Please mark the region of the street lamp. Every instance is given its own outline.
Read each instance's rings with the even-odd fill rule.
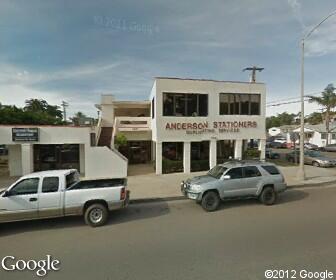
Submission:
[[[335,10],[331,13],[320,22],[316,25],[307,33],[302,37],[301,42],[301,92],[300,96],[301,102],[301,106],[300,127],[300,161],[299,170],[297,175],[298,179],[303,180],[305,180],[304,158],[304,104],[304,58],[305,44],[305,40],[310,37],[311,34],[320,26],[331,17],[335,15],[336,15],[336,10]]]

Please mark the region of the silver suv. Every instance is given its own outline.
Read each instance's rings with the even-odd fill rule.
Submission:
[[[190,199],[194,200],[202,205],[203,209],[207,211],[214,211],[218,209],[221,201],[227,199],[253,197],[258,198],[264,205],[271,205],[275,203],[278,193],[285,191],[287,187],[283,176],[279,170],[274,164],[261,161],[238,161],[234,160],[216,166],[209,171],[206,175],[198,176],[181,183],[181,190],[183,194]]]

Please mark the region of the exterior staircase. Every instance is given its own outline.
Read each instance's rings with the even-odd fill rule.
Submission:
[[[113,131],[113,128],[111,127],[101,127],[101,130],[98,141],[98,146],[105,146],[111,148],[111,143]]]

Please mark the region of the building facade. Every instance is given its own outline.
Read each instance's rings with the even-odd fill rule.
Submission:
[[[91,127],[58,126],[10,125],[0,125],[0,143],[4,145],[8,148],[8,168],[10,176],[21,176],[36,171],[75,168],[84,176],[90,178],[127,177],[127,159],[117,151],[103,146],[99,147],[95,146],[96,128]]]
[[[151,123],[153,147],[155,151],[155,168],[157,174],[162,174],[164,165],[168,165],[174,160],[182,162],[183,172],[198,171],[204,167],[211,168],[229,158],[242,159],[244,151],[249,143],[258,143],[261,159],[265,157],[266,132],[265,127],[265,85],[261,83],[250,83],[207,80],[199,80],[172,78],[156,78],[152,90],[150,98],[152,106],[151,111]]]
[[[77,168],[85,177],[123,177],[127,175],[128,165],[148,164],[156,174],[176,172],[190,172],[207,170],[231,158],[243,159],[249,147],[258,152],[254,155],[264,159],[266,139],[265,120],[265,107],[266,91],[264,83],[237,82],[172,78],[156,78],[151,91],[149,101],[116,101],[112,95],[102,95],[100,104],[95,105],[101,113],[98,123],[95,127],[55,126],[0,126],[0,144],[7,145],[9,152],[9,168],[11,176],[17,176],[40,170],[72,168]]]
[[[265,85],[261,83],[252,83],[170,78],[156,78],[152,88],[149,101],[135,102],[114,100],[113,96],[103,94],[101,104],[95,106],[101,111],[100,132],[101,144],[116,146],[129,159],[129,164],[146,163],[153,163],[156,174],[175,172],[183,172],[187,173],[195,171],[206,170],[230,158],[242,159],[248,146],[257,146],[260,152],[260,158],[265,158],[266,133],[265,128]],[[121,133],[127,137],[127,145],[120,147],[116,140]]]

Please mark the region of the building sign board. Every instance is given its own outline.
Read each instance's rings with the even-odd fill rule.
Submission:
[[[190,122],[177,123],[179,122],[166,123],[165,130],[173,130],[177,131],[179,130],[186,131],[186,134],[195,134],[214,133],[217,131],[220,133],[235,133],[240,132],[241,129],[250,128],[257,128],[257,121],[221,121],[219,122],[215,121],[211,123],[206,121],[204,122]]]
[[[39,128],[12,128],[12,141],[15,142],[30,142],[39,141]]]

